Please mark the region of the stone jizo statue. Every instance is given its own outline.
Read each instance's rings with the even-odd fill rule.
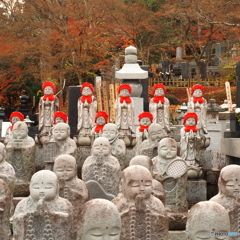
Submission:
[[[97,102],[95,97],[93,96],[94,88],[92,84],[86,82],[84,83],[83,83],[80,89],[80,93],[83,95],[79,98],[78,105],[78,121],[77,128],[79,132],[80,135],[87,135],[87,136],[91,134],[91,131],[94,126],[94,120],[97,110]]]
[[[115,196],[118,194],[120,178],[121,168],[117,158],[111,155],[111,149],[110,144],[107,138],[103,137],[99,137],[94,140],[91,152],[91,156],[88,157],[84,162],[82,169],[82,179],[86,182],[90,180],[94,180],[98,182],[106,192]]]
[[[58,123],[68,123],[68,118],[67,114],[63,112],[58,111],[54,113],[53,124],[56,125]]]
[[[166,93],[166,88],[163,84],[159,83],[160,84],[156,84],[153,86],[154,96],[150,101],[149,104],[149,108],[150,112],[153,116],[153,122],[161,125],[163,129],[165,129],[166,132],[170,132],[170,126],[169,128],[170,118],[170,105],[169,100],[165,97]]]
[[[96,126],[93,128],[91,133],[96,137],[97,137],[101,136],[103,131],[103,127],[108,123],[108,115],[107,113],[103,111],[99,111],[99,113],[98,111],[95,117],[95,122]]]
[[[116,101],[115,106],[116,117],[116,121],[115,122],[118,128],[119,132],[122,136],[131,136],[134,132],[134,103],[132,97],[131,99],[131,94],[132,90],[131,86],[127,84],[121,84],[118,89],[119,97]]]
[[[208,201],[203,201],[194,205],[190,210],[187,221],[186,228],[186,234],[188,240],[195,240],[199,239],[214,240],[220,239],[229,240],[234,238],[230,237],[230,239],[227,235],[230,231],[230,226],[229,217],[226,209],[219,204],[214,202]]]
[[[70,237],[72,233],[71,231],[72,225],[72,207],[71,203],[67,200],[59,197],[59,187],[58,178],[54,172],[47,170],[41,170],[33,175],[30,184],[30,196],[27,198],[20,201],[17,205],[14,213],[13,220],[13,234],[15,239],[44,239],[73,240]]]
[[[132,239],[151,240],[168,239],[168,225],[167,216],[164,207],[163,203],[157,198],[152,195],[152,178],[151,174],[148,169],[142,166],[135,165],[127,168],[123,170],[121,182],[121,191],[117,197],[111,201],[116,205],[121,216],[122,222],[121,240]]]
[[[77,240],[94,240],[99,239],[119,240],[121,231],[121,218],[117,208],[113,203],[107,200],[103,199],[94,199],[89,201],[84,205],[79,224],[78,231],[78,235]]]
[[[107,123],[103,128],[103,130],[102,137],[106,137],[108,139],[111,146],[111,154],[117,158],[121,166],[122,171],[127,165],[126,162],[126,147],[125,142],[121,139],[118,138],[119,136],[117,125],[113,123]]]

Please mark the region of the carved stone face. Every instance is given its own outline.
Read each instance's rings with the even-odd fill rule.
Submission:
[[[185,126],[195,126],[196,124],[196,122],[195,118],[188,118],[185,123]]]
[[[57,197],[58,193],[58,182],[56,174],[51,171],[47,170],[41,170],[33,175],[30,184],[30,194],[33,199],[33,200],[37,201],[41,199],[46,200],[44,201],[49,201],[53,200]]]
[[[176,158],[177,154],[177,145],[175,140],[171,138],[164,138],[159,142],[158,151],[158,155],[162,158],[167,160],[171,160],[175,158]]]
[[[226,233],[230,231],[230,224],[229,217],[227,211],[224,207],[219,204],[212,201],[206,201],[195,204],[192,208],[191,207],[188,217],[186,228],[187,239],[190,240],[221,240],[229,240],[228,236],[215,236],[215,233],[224,232]]]
[[[28,135],[28,129],[26,123],[19,121],[15,123],[13,128],[12,133],[13,139],[25,139]]]
[[[5,158],[6,153],[4,144],[0,143],[0,164]]]
[[[84,206],[82,213],[81,233],[80,234],[81,238],[79,239],[84,240],[120,240],[121,224],[121,219],[118,211],[115,205],[111,202],[107,200],[103,199],[94,199],[87,202]]]
[[[82,95],[85,96],[91,96],[92,94],[92,90],[88,87],[84,87],[82,90]]]
[[[161,88],[157,88],[154,93],[154,96],[164,96],[165,94],[164,95],[164,90]]]
[[[111,151],[110,144],[108,139],[104,137],[99,137],[98,139],[97,137],[93,144],[92,150],[92,154],[95,156],[102,155],[106,157],[110,155]]]
[[[225,167],[221,170],[218,182],[219,189],[220,193],[221,193],[227,197],[238,198],[240,198],[240,166],[238,165],[233,165],[233,164]]]
[[[122,187],[122,191],[125,197],[130,200],[135,200],[136,197],[139,196],[142,198],[146,199],[150,197],[152,192],[152,178],[151,174],[148,169],[142,166],[135,165],[127,168],[123,171]]]
[[[192,96],[195,97],[202,97],[202,90],[200,89],[195,89]]]
[[[114,140],[116,137],[118,132],[117,129],[117,125],[113,124],[114,123],[110,123],[108,124],[107,124],[104,126],[102,136],[107,138],[110,141]]]
[[[55,125],[53,129],[53,136],[54,140],[58,141],[62,141],[67,139],[69,136],[69,125],[65,123],[59,123]]]
[[[64,123],[64,120],[60,117],[56,117],[55,120],[56,124],[59,123]]]
[[[44,89],[44,95],[50,95],[54,94],[54,92],[51,86],[46,86]]]
[[[97,126],[98,125],[102,125],[106,124],[105,118],[101,116],[97,118],[96,121]]]
[[[130,93],[128,89],[124,89],[120,90],[119,96],[123,97],[127,97],[130,96]]]
[[[21,121],[19,117],[15,116],[13,117],[12,118],[12,124],[14,124],[18,121]]]
[[[139,122],[141,124],[139,125],[145,126],[149,126],[151,123],[151,119],[147,117],[142,117],[144,118],[141,118]]]
[[[58,177],[58,178],[63,180],[68,181],[76,177],[77,171],[77,167],[75,158],[69,155],[64,155],[66,154],[62,155],[61,155],[55,159],[54,164],[54,172]]]
[[[160,125],[155,123],[153,123],[149,126],[148,133],[148,138],[152,141],[158,141],[164,137],[164,133]]]

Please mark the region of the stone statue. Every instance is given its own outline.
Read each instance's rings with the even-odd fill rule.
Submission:
[[[207,103],[206,99],[203,98],[204,88],[202,85],[194,85],[191,89],[191,98],[188,100],[187,109],[188,112],[195,112],[198,116],[198,118],[197,127],[201,135],[207,134],[206,124],[207,116]]]
[[[224,239],[224,240],[233,239],[227,236],[228,232],[230,232],[230,228],[229,217],[226,210],[219,204],[214,202],[208,201],[203,201],[194,205],[190,210],[187,221],[186,227],[186,231],[187,239],[190,240],[205,239],[203,240]],[[220,233],[227,235],[216,235]]]
[[[68,118],[67,114],[63,112],[58,111],[54,113],[53,122],[54,126],[55,125],[58,123],[68,123]]]
[[[147,156],[141,155],[137,155],[139,156],[136,156],[130,160],[129,166],[136,165],[140,165],[145,167],[149,170],[153,177],[153,163],[151,159]],[[166,196],[165,191],[162,185],[158,180],[154,179],[152,179],[152,194],[156,197],[161,200],[164,205],[165,205]]]
[[[75,230],[84,204],[89,200],[89,193],[86,184],[81,180],[77,177],[77,168],[76,159],[72,156],[64,154],[59,156],[55,159],[54,164],[53,170],[56,175],[58,176],[59,180],[59,188],[60,186],[59,193],[60,197],[62,197],[68,200],[73,206],[73,230]]]
[[[136,128],[136,144],[135,148],[136,150],[136,154],[137,156],[139,152],[139,148],[142,142],[148,138],[148,129],[153,120],[153,115],[151,113],[147,112],[144,112],[138,115],[139,124],[139,127]]]
[[[117,125],[113,123],[107,123],[103,128],[103,130],[102,137],[106,137],[108,139],[111,146],[111,154],[117,158],[120,164],[122,170],[127,166],[126,161],[126,147],[125,142],[121,139],[118,138],[119,134],[118,133]]]
[[[0,239],[5,240],[10,240],[11,233],[10,226],[10,219],[11,213],[10,215],[11,210],[11,206],[12,200],[10,189],[8,187],[7,183],[1,179],[0,180],[0,235],[1,233]]]
[[[103,137],[99,137],[94,140],[91,152],[91,156],[86,159],[82,167],[82,179],[86,182],[90,180],[94,180],[98,182],[106,192],[115,196],[118,194],[120,178],[121,168],[117,158],[111,155],[111,149],[110,144],[107,138]]]
[[[12,112],[10,115],[10,119],[9,119],[12,124],[6,131],[5,140],[4,139],[4,143],[6,146],[12,134],[12,130],[14,125],[17,121],[24,121],[24,115],[20,112]]]
[[[53,127],[52,134],[53,134],[52,136],[53,138],[49,141],[51,142],[55,142],[57,145],[57,149],[58,155],[65,154],[71,155],[76,158],[77,152],[77,146],[74,140],[70,138],[70,127],[68,124],[64,123],[58,123]]]
[[[15,171],[12,165],[5,161],[6,156],[6,152],[5,147],[1,142],[0,145],[0,179],[4,180],[7,184],[12,194],[14,189],[14,184],[16,176],[15,175]]]
[[[152,240],[168,240],[168,225],[167,216],[164,207],[163,203],[157,198],[152,195],[152,178],[151,174],[148,169],[142,166],[135,165],[127,168],[122,172],[121,187],[121,192],[116,198],[112,200],[117,207],[120,213],[122,222],[121,240],[131,239]]]
[[[116,101],[115,106],[116,117],[116,121],[115,122],[118,128],[119,132],[122,136],[126,136],[131,137],[134,132],[134,104],[133,99],[129,96],[131,96],[132,89],[130,85],[126,84],[121,84],[118,89],[119,97]]]
[[[80,89],[80,91],[82,95],[79,99],[78,104],[78,123],[77,128],[79,132],[79,134],[84,135],[90,135],[91,131],[94,126],[94,118],[96,114],[97,110],[97,102],[95,97],[93,96],[94,88],[92,84],[86,82],[84,83],[83,83]]]
[[[91,134],[95,136],[96,137],[97,137],[101,136],[103,129],[104,125],[108,123],[108,115],[107,113],[103,111],[99,111],[99,113],[98,111],[95,117],[95,120],[96,126],[92,129]]]
[[[14,124],[12,132],[12,136],[9,140],[8,144],[6,146],[6,152],[7,154],[6,161],[10,163],[13,167],[15,171],[16,175],[16,182],[19,183],[27,183],[30,181],[31,177],[35,171],[35,148],[36,150],[34,139],[28,136],[28,128],[26,123],[24,122],[19,121]]]
[[[227,211],[229,215],[230,219],[230,228],[231,232],[239,232],[240,228],[238,222],[240,215],[239,211],[240,203],[240,166],[232,164],[227,166],[222,169],[219,176],[218,183],[219,192],[217,195],[210,199],[210,201],[213,201],[218,203],[222,205]]]
[[[71,203],[67,200],[59,197],[59,192],[58,179],[55,173],[51,171],[47,170],[41,170],[33,175],[30,184],[30,196],[25,199],[21,200],[17,205],[14,213],[13,220],[13,234],[15,239],[45,239],[70,240],[72,221],[72,207]]]
[[[138,151],[140,155],[145,155],[151,158],[157,156],[157,151],[158,145],[160,140],[167,136],[167,134],[160,124],[156,123],[153,123],[149,126],[148,131],[148,139],[144,140],[141,144]]]
[[[190,166],[199,166],[199,161],[200,156],[199,156],[201,145],[201,138],[199,134],[198,130],[196,126],[198,119],[198,117],[196,113],[186,113],[183,119],[183,124],[184,126],[180,131],[181,138],[180,143],[180,155],[182,159],[186,161],[186,163]]]
[[[181,158],[177,156],[177,144],[175,140],[171,138],[163,138],[159,143],[158,152],[158,156],[152,159],[153,161],[153,172],[154,178],[158,180],[162,183],[166,193],[166,200],[165,207],[168,213],[169,221],[171,230],[177,227],[177,229],[184,229],[188,209],[188,205],[186,196],[187,180],[187,170],[188,168],[185,161]]]
[[[94,199],[89,201],[84,205],[83,210],[81,215],[81,219],[79,223],[78,234],[77,240],[89,240],[104,239],[119,240],[121,231],[121,218],[117,208],[113,203],[107,200],[103,199]]]
[[[47,81],[42,84],[42,90],[44,94],[43,98],[42,96],[39,102],[39,131],[44,135],[48,135],[53,125],[53,123],[54,113],[59,110],[59,102],[58,98],[54,95],[56,92],[56,86],[51,82]]]
[[[169,100],[165,97],[166,93],[166,88],[163,84],[159,83],[160,84],[156,84],[153,86],[154,96],[150,101],[149,104],[149,109],[153,116],[153,122],[161,125],[163,129],[165,129],[166,132],[170,132],[170,126],[169,128],[170,118],[170,105]]]

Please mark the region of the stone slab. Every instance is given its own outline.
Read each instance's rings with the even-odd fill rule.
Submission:
[[[210,137],[210,144],[207,150],[211,150],[220,151],[221,147],[222,128],[223,127],[219,124],[215,124],[211,123],[212,124],[208,123],[207,126],[208,134],[204,136],[209,137]]]
[[[141,69],[138,63],[128,64],[125,63],[122,68],[121,70],[115,72],[115,74],[116,78],[121,79],[144,79],[148,78],[148,72]]]
[[[143,112],[143,107],[144,103],[143,98],[136,97],[132,97],[132,98],[134,102],[134,123],[135,127],[139,126],[138,115]]]
[[[238,138],[222,138],[221,141],[221,153],[226,155],[228,156],[237,157],[235,158],[240,158],[240,139]]]
[[[189,207],[190,208],[195,204],[201,201],[206,201],[207,199],[207,182],[204,180],[194,180],[192,181],[188,181],[187,184],[187,199]]]
[[[168,240],[187,240],[186,232],[184,231],[169,231]]]

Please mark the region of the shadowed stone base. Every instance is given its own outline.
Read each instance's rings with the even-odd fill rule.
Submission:
[[[187,212],[177,213],[167,212],[169,224],[169,230],[185,230],[187,219],[188,212],[187,214]]]
[[[186,233],[185,231],[169,231],[168,240],[187,240]]]
[[[13,195],[15,197],[22,197],[29,196],[30,192],[29,191],[29,183],[16,183],[15,181],[15,185]]]

